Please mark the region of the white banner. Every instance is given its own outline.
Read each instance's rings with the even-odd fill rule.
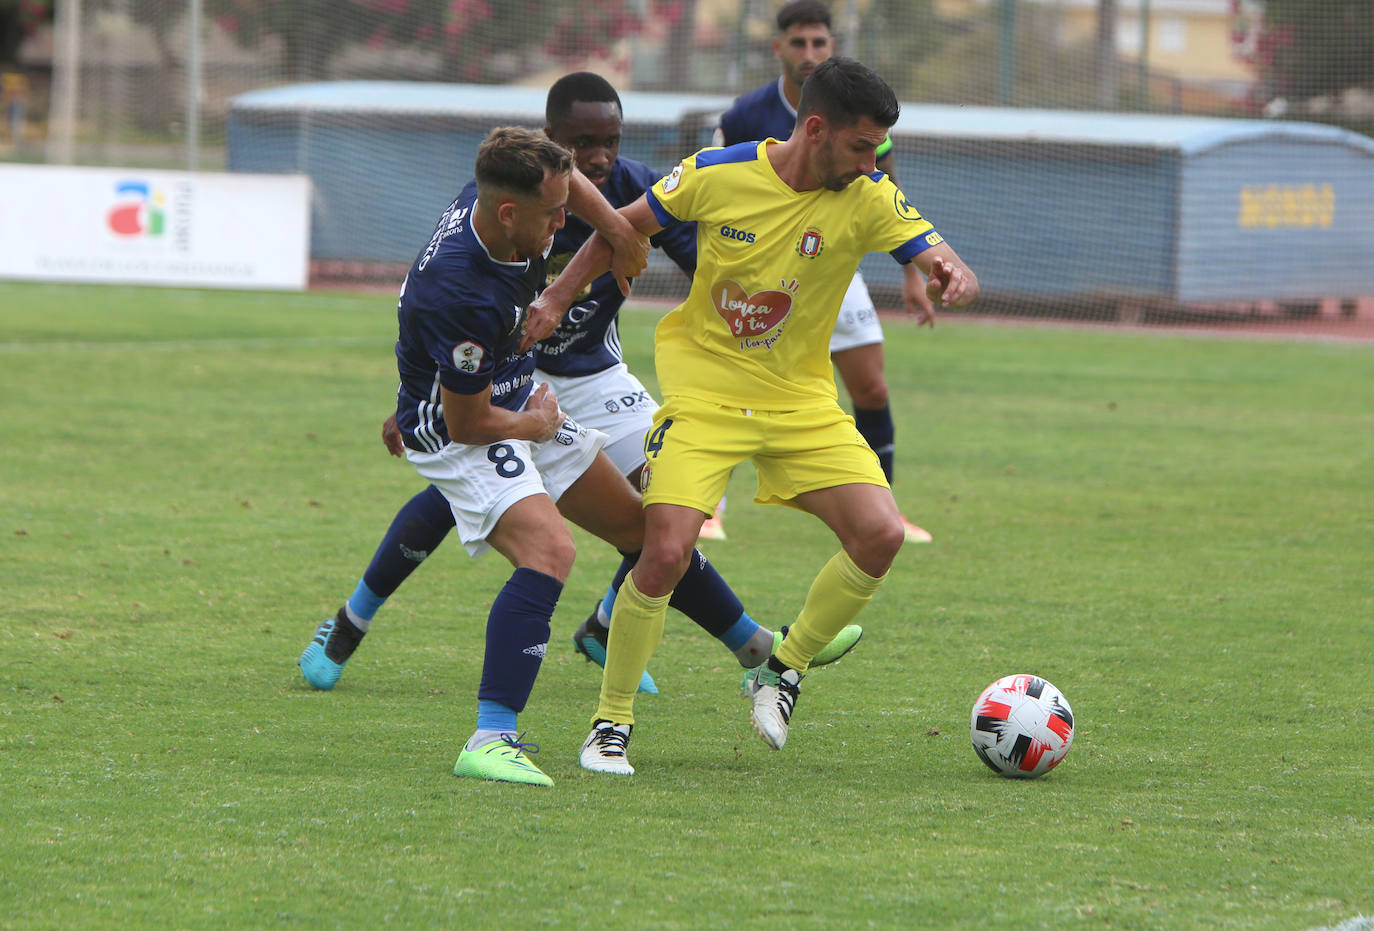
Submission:
[[[309,179],[304,176],[196,173],[154,170],[0,165],[0,278],[128,283],[256,289],[302,289],[307,285],[309,250]]]

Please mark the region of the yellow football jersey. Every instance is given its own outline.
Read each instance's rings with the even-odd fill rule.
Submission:
[[[772,139],[701,151],[681,163],[646,194],[660,223],[697,221],[697,268],[687,300],[665,316],[656,329],[655,364],[662,393],[758,410],[801,410],[834,403],[837,398],[828,348],[842,299],[862,257],[869,252],[889,252],[902,262],[943,240],[883,172],[861,177],[841,191],[796,192],[777,175],[765,152]]]

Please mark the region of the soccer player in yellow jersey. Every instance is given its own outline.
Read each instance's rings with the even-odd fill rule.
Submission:
[[[875,169],[875,153],[900,112],[894,93],[874,71],[851,59],[833,58],[819,65],[805,83],[792,137],[700,151],[621,212],[645,236],[676,222],[697,221],[698,265],[687,300],[664,317],[655,332],[656,367],[664,400],[645,443],[647,463],[641,482],[646,515],[644,550],[615,600],[599,707],[580,759],[584,769],[632,773],[624,751],[634,719],[633,702],[640,676],[661,637],[669,597],[685,570],[702,523],[713,510],[735,465],[752,458],[758,477],[757,503],[789,505],[816,515],[837,535],[841,549],[820,571],[786,640],[747,681],[754,729],[772,749],[783,747],[802,678],[816,652],[851,622],[879,587],[905,537],[901,517],[876,456],[839,405],[827,348],[841,301],[863,254],[888,251],[901,263],[914,261],[928,278],[927,294],[950,307],[965,307],[979,296],[977,278],[885,175]],[[584,283],[603,269],[610,250],[595,236],[531,308],[526,341],[543,337]]]

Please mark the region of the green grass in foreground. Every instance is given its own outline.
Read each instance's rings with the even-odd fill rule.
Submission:
[[[600,680],[567,643],[616,563],[608,548],[582,536],[542,676],[523,721],[556,785],[551,791],[453,780],[448,771],[472,724],[486,610],[509,569],[494,555],[471,563],[451,541],[390,601],[334,693],[310,692],[293,664],[315,625],[346,598],[396,508],[421,486],[411,470],[383,454],[377,430],[394,398],[392,298],[382,295],[278,295],[0,284],[0,566],[6,622],[0,630],[0,927],[486,926],[547,923],[591,927],[910,927],[1315,928],[1374,912],[1374,826],[1369,791],[1374,494],[1374,356],[1369,346],[1238,341],[943,323],[933,332],[888,326],[888,374],[898,414],[898,501],[937,541],[905,550],[863,621],[869,633],[853,656],[808,678],[787,749],[773,754],[750,733],[734,659],[676,615],[651,666],[664,694],[640,699],[630,780],[584,774],[575,763]],[[817,522],[788,510],[753,506],[747,466],[732,484],[727,541],[708,551],[757,619],[787,622],[835,545]],[[968,708],[984,684],[1011,672],[1039,672],[1065,691],[1079,719],[1075,747],[1062,767],[1035,783],[1011,783],[990,775],[968,747]],[[624,320],[629,364],[650,382],[651,313]]]

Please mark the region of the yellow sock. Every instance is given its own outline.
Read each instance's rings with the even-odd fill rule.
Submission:
[[[847,625],[871,599],[887,575],[876,579],[859,569],[845,551],[841,550],[823,567],[810,588],[806,601],[776,655],[778,660],[790,668],[805,672],[811,659]]]
[[[670,594],[659,597],[645,596],[634,587],[633,572],[624,579],[615,601],[608,634],[607,655],[596,718],[626,724],[634,724],[633,703],[643,673],[662,636]]]

